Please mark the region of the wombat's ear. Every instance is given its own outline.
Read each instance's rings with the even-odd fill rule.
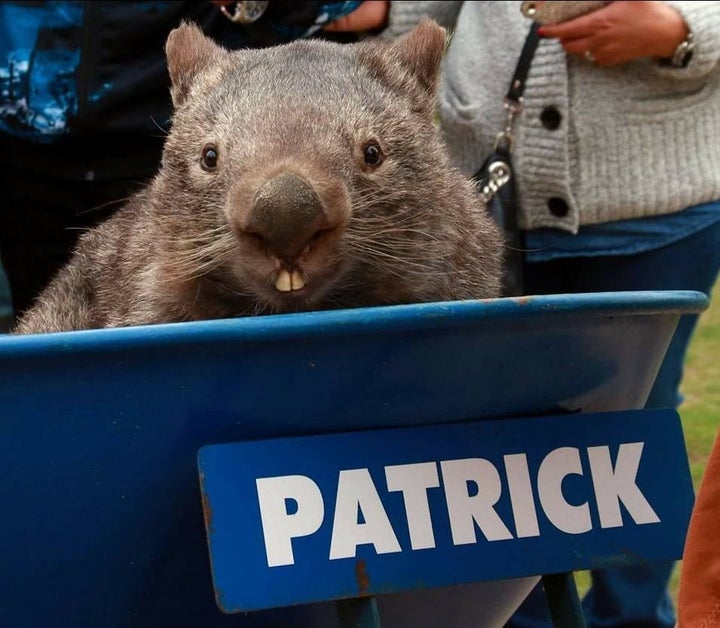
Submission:
[[[431,19],[423,19],[415,28],[395,41],[392,46],[397,59],[413,74],[423,88],[434,96],[440,71],[440,65],[447,43],[447,31]]]
[[[203,69],[226,53],[224,49],[205,36],[199,27],[193,23],[183,22],[180,26],[171,31],[166,42],[165,50],[171,83],[171,94],[174,106],[179,105],[186,97],[195,78]]]

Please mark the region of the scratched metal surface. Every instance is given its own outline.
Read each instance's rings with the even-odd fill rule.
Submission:
[[[53,626],[93,627],[312,626],[298,608],[236,617],[223,616],[214,604],[195,460],[200,446],[237,440],[490,418],[642,408],[679,316],[707,308],[706,296],[691,291],[551,296],[377,308],[27,337],[0,337],[0,500],[4,507],[0,523],[0,626],[29,628]],[[317,616],[335,614],[321,605]]]

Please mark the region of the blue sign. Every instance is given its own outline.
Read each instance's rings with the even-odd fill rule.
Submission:
[[[201,448],[198,460],[216,597],[222,611],[235,612],[421,588],[552,573],[680,557],[693,502],[693,491],[679,417],[673,410],[636,411],[511,419],[335,434],[213,445]]]

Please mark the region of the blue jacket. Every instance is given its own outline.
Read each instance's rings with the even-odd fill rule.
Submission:
[[[247,26],[230,22],[212,2],[75,2],[0,2],[0,160],[9,159],[18,167],[18,155],[35,170],[62,177],[95,179],[142,176],[156,170],[163,136],[170,119],[169,81],[164,56],[164,43],[169,32],[183,20],[196,21],[210,37],[229,48],[267,46],[317,34],[321,24],[353,9],[358,2],[270,2],[259,20]]]

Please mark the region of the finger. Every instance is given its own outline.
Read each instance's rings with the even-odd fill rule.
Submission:
[[[567,21],[542,26],[539,30],[539,34],[545,37],[561,39],[574,39],[589,36],[597,30],[597,11]]]
[[[599,66],[610,66],[625,63],[635,57],[622,47],[610,45],[601,48],[595,53],[596,59],[595,63]]]
[[[607,61],[607,56],[605,48],[598,42],[594,42],[588,38],[578,38],[580,39],[559,40],[566,54],[577,56],[586,60],[586,61],[595,65],[608,65]]]
[[[592,64],[599,66],[608,66],[624,63],[634,58],[634,55],[621,45],[611,42],[605,42],[590,38],[583,38],[575,40],[559,40],[567,55],[574,55],[587,59],[587,52],[591,53]]]
[[[561,39],[560,42],[567,55],[584,55],[586,51],[590,51],[597,57],[597,50],[599,47],[596,41],[594,46],[591,38],[583,37],[584,38],[570,39]]]
[[[339,32],[354,31],[361,30],[353,27],[355,18],[350,14],[339,18],[325,25],[322,30],[330,32]]]
[[[347,15],[325,25],[324,30],[331,32],[349,31],[356,32],[374,30],[382,28],[387,24],[389,9],[389,2],[386,0],[366,0],[355,10]]]

